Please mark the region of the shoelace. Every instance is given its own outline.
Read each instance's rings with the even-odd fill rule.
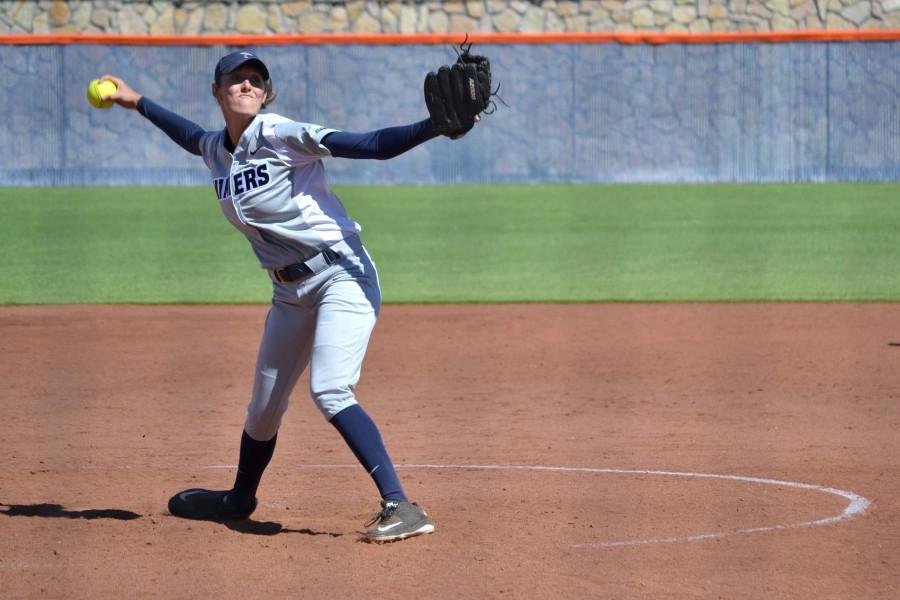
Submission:
[[[382,510],[375,515],[365,526],[370,526],[378,522],[382,522],[390,519],[399,506],[399,503],[394,503],[390,502],[384,504]]]

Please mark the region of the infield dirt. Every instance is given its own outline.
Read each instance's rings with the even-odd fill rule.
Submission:
[[[385,306],[364,365],[357,397],[378,423],[408,492],[435,518],[436,534],[380,547],[362,541],[363,524],[378,508],[375,486],[309,399],[304,376],[293,396],[272,463],[262,482],[259,508],[250,521],[224,524],[184,521],[166,514],[168,496],[187,487],[230,486],[266,306],[57,306],[0,308],[0,434],[4,460],[0,466],[0,594],[3,598],[242,597],[349,598],[895,598],[900,585],[900,304],[766,304]],[[872,501],[865,514],[830,525],[794,528],[795,524],[841,515],[847,500],[832,494],[783,486],[691,477],[495,468],[478,470],[464,465],[576,467],[737,475],[800,482],[851,491]],[[709,532],[722,536],[695,542],[685,538]],[[609,542],[650,542],[607,548]]]

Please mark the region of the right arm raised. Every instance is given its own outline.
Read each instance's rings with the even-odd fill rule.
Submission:
[[[200,140],[206,132],[202,127],[166,109],[135,91],[120,78],[105,74],[100,80],[109,80],[116,84],[117,88],[115,93],[101,98],[112,100],[124,108],[136,110],[164,132],[184,149],[196,155],[201,155]]]

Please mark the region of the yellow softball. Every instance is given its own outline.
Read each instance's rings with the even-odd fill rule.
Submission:
[[[113,106],[114,101],[110,100],[102,100],[102,97],[115,93],[118,87],[111,81],[102,81],[94,79],[88,86],[87,91],[87,100],[96,108],[107,109]]]

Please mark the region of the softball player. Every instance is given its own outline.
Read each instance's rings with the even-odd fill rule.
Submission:
[[[326,183],[323,158],[330,157],[390,159],[436,136],[430,120],[358,135],[259,112],[276,98],[267,66],[255,54],[241,50],[222,57],[215,69],[212,91],[226,122],[223,130],[209,132],[140,95],[118,77],[107,75],[101,78],[113,81],[118,90],[108,98],[125,108],[137,110],[187,151],[202,157],[209,169],[220,206],[230,222],[247,237],[259,261],[273,280],[273,298],[259,349],[252,392],[242,436],[237,474],[231,490],[187,489],[170,498],[168,507],[173,516],[216,521],[248,518],[257,506],[256,493],[263,473],[273,455],[278,430],[292,390],[305,367],[310,366],[310,394],[325,418],[336,428],[375,483],[383,500],[366,534],[371,541],[386,542],[434,532],[434,524],[422,508],[408,500],[376,425],[353,395],[371,333],[380,310],[381,296],[376,268],[357,234],[361,229]]]

